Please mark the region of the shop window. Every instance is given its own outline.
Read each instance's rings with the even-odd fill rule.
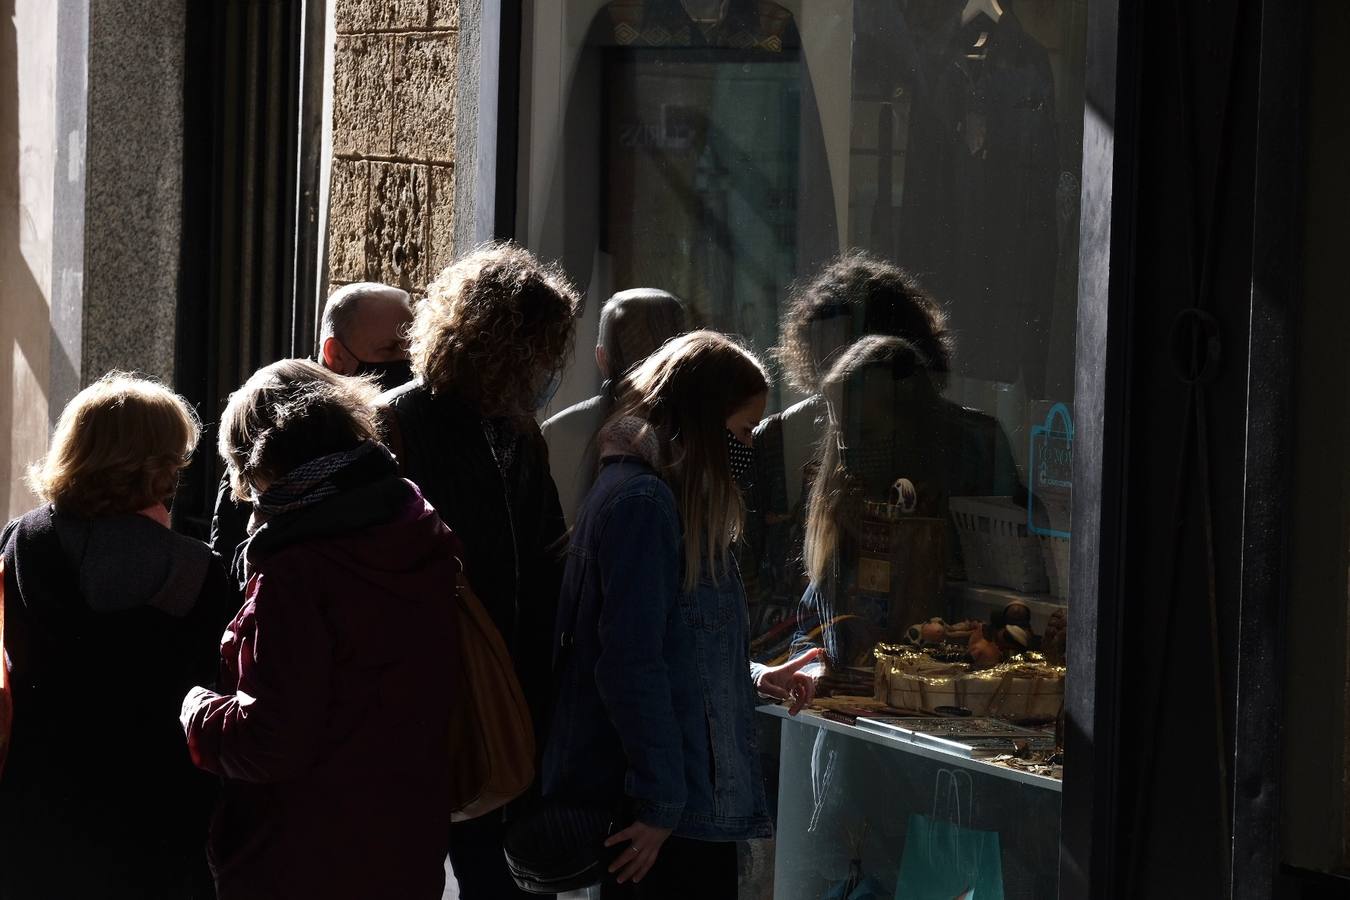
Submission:
[[[822,709],[781,726],[774,882],[777,897],[956,896],[1050,897],[1057,891],[1061,754],[1057,729],[1064,684],[1074,417],[1073,387],[1086,2],[1078,0],[565,0],[525,4],[517,237],[543,256],[558,259],[588,296],[575,359],[551,412],[597,394],[605,375],[589,364],[602,304],[620,289],[659,288],[681,297],[695,323],[736,335],[773,365],[770,417],[760,428],[747,538],[738,555],[748,590],[756,659],[774,662],[809,644],[825,647],[830,663]],[[582,441],[551,445],[551,464],[570,513],[576,508],[592,462]]]

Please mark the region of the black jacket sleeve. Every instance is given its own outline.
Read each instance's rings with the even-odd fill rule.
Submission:
[[[218,490],[210,530],[209,547],[221,557],[227,571],[232,573],[236,571],[235,561],[240,548],[248,539],[248,524],[251,514],[250,508],[234,499],[227,474],[223,475]],[[238,597],[242,601],[242,590]]]

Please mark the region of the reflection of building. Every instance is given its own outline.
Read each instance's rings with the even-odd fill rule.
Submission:
[[[636,165],[622,176],[646,189],[676,157],[689,206],[682,211],[663,193],[631,221],[596,167],[571,176],[566,129],[577,122],[603,135],[598,76],[590,116],[569,113],[600,0],[219,1],[12,0],[0,21],[0,445],[9,515],[32,503],[19,479],[66,397],[111,365],[159,373],[197,401],[208,424],[248,370],[277,356],[310,351],[322,285],[372,276],[420,289],[456,251],[492,235],[513,236],[560,258],[580,252],[573,274],[604,292],[647,274],[594,251],[664,225],[627,259],[655,259],[672,288],[706,292],[708,316],[765,343],[783,293],[827,222],[837,248],[861,244],[924,271],[952,309],[972,368],[953,377],[948,396],[1001,418],[1024,465],[1029,425],[1043,420],[1047,401],[1072,400],[1076,419],[1069,755],[1062,801],[1023,804],[1025,816],[1063,816],[1060,853],[1020,864],[1057,873],[1062,896],[1104,896],[1131,877],[1135,895],[1214,894],[1222,869],[1253,895],[1273,896],[1278,863],[1328,870],[1346,864],[1346,537],[1344,312],[1335,264],[1345,216],[1334,60],[1347,23],[1339,4],[1248,3],[1237,12],[1194,0],[1127,8],[1063,0],[999,0],[1007,24],[951,25],[967,4],[929,0],[783,0],[779,52],[790,74],[763,63],[754,100],[733,63],[703,61],[624,102],[643,115],[610,134]],[[663,4],[688,19],[653,48],[641,3],[617,2],[612,61],[626,88],[666,73],[661,55],[699,42],[722,4]],[[1174,377],[1170,353],[1177,311],[1201,305],[1217,319],[1223,362],[1205,389],[1207,469],[1199,467],[1190,392]],[[175,509],[184,527],[201,526],[212,462],[209,447]],[[1208,567],[1212,552],[1221,661],[1217,701],[1210,647]],[[1013,22],[1026,37],[998,78],[986,74]],[[968,188],[988,181],[998,140],[1017,147],[995,191]],[[565,400],[590,394],[595,378],[579,351]],[[872,751],[850,745],[834,757],[842,767]],[[985,288],[1027,305],[981,305]],[[701,113],[721,103],[716,140]],[[828,186],[823,193],[803,187],[804,171]],[[1210,509],[1201,504],[1201,471],[1212,488]],[[1001,318],[1006,309],[1030,309],[1026,321]],[[860,762],[837,782],[858,783]],[[728,256],[735,240],[757,249]],[[1292,151],[1306,133],[1310,156]]]

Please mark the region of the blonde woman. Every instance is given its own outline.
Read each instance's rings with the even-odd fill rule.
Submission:
[[[722,335],[703,330],[672,339],[625,379],[619,409],[601,432],[601,470],[577,518],[565,573],[559,613],[559,700],[543,772],[544,794],[561,801],[610,802],[624,810],[623,826],[607,842],[619,852],[603,890],[606,897],[736,897],[736,841],[769,835],[771,828],[755,745],[753,714],[756,692],[794,700],[794,712],[810,699],[814,682],[799,670],[815,657],[816,650],[778,669],[752,666],[747,656],[748,624],[744,590],[730,550],[745,515],[735,476],[748,461],[752,430],[763,416],[769,384],[755,357]]]
[[[6,664],[13,683],[15,714],[10,754],[0,782],[0,897],[180,898],[211,895],[204,854],[206,821],[214,790],[213,781],[192,769],[177,724],[178,701],[189,685],[213,678],[219,633],[229,616],[223,570],[204,544],[170,531],[167,506],[198,439],[198,420],[183,399],[154,381],[114,372],[80,392],[61,414],[48,455],[31,471],[30,482],[43,504],[9,525],[3,536]]]

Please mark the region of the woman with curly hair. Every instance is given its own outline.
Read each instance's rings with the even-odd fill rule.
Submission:
[[[579,296],[557,268],[543,265],[524,248],[505,242],[483,246],[444,269],[418,305],[410,336],[415,381],[384,395],[386,428],[403,470],[465,543],[469,579],[510,649],[542,745],[552,692],[551,657],[565,524],[544,441],[534,417],[556,389],[573,342]],[[450,858],[463,900],[518,896],[503,859],[501,816],[491,815],[452,826]]]
[[[231,612],[223,568],[204,544],[171,531],[168,511],[179,477],[198,441],[198,420],[185,400],[156,382],[115,371],[79,392],[62,412],[45,459],[33,467],[28,481],[43,503],[6,527],[0,541],[4,562],[3,638],[14,709],[12,736],[0,781],[0,897],[186,898],[212,896],[205,858],[206,824],[215,787],[211,779],[194,770],[184,751],[177,721],[178,701],[190,685],[214,678],[218,637]]]

